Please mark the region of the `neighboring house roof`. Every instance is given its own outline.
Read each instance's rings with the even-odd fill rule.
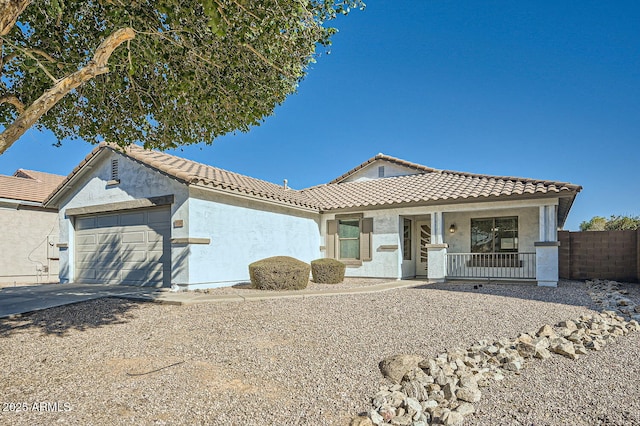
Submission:
[[[49,195],[65,178],[64,176],[28,170],[18,169],[13,176],[0,175],[0,198],[38,203],[42,203]]]
[[[287,189],[282,186],[160,152],[148,150],[134,144],[124,149],[103,143],[97,147],[77,166],[56,191],[47,201],[51,200],[85,165],[105,149],[120,152],[136,161],[190,185],[247,195],[266,200],[323,211],[372,207],[389,207],[394,205],[421,204],[439,202],[454,202],[464,200],[478,202],[488,200],[510,199],[514,197],[530,197],[556,195],[560,197],[559,222],[563,223],[576,195],[582,188],[574,184],[525,178],[486,175],[435,169],[385,155],[379,154],[327,184],[300,190]],[[414,170],[416,174],[345,182],[350,177],[368,165],[379,160],[393,163]]]

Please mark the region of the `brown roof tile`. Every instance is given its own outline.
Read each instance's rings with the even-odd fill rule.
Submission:
[[[229,192],[243,194],[267,200],[306,208],[317,209],[317,205],[313,204],[311,200],[300,192],[292,189],[285,189],[283,186],[196,162],[162,152],[145,149],[137,145],[131,145],[124,149],[115,145],[105,143],[101,143],[78,165],[52,195],[45,202],[49,202],[64,186],[70,180],[79,173],[81,169],[104,149],[120,152],[134,160],[190,185],[223,190]]]
[[[420,202],[449,201],[461,199],[475,199],[479,201],[484,198],[530,194],[535,195],[552,194],[574,194],[580,191],[581,187],[567,183],[544,181],[522,178],[492,176],[433,170],[435,171],[412,175],[322,185],[303,190],[304,194],[317,201],[323,210],[343,209],[364,206],[384,206]]]
[[[27,201],[31,202],[42,203],[47,197],[65,178],[64,176],[34,171],[19,169],[11,176],[0,175],[0,198],[10,199],[18,201]]]
[[[494,176],[435,169],[380,154],[329,183],[301,190],[286,189],[279,185],[157,151],[147,150],[134,144],[125,149],[103,143],[94,149],[72,172],[65,181],[70,180],[80,169],[103,149],[118,151],[139,162],[160,171],[189,185],[218,189],[229,192],[243,194],[275,202],[323,211],[351,208],[430,202],[444,202],[465,199],[479,201],[489,198],[510,197],[516,195],[527,195],[564,194],[572,199],[581,190],[580,186],[562,182],[547,181],[524,178]],[[346,178],[367,165],[380,159],[415,169],[416,174],[401,176],[349,182],[343,182]],[[63,183],[56,192],[62,190]]]
[[[378,160],[383,160],[406,167],[412,168],[418,172],[431,172],[437,170],[432,168],[415,163],[410,162],[390,156],[380,153],[366,161],[333,180],[328,184],[340,183],[358,171],[364,168],[370,164]]]

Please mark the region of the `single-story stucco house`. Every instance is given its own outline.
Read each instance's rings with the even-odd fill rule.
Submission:
[[[65,178],[64,176],[35,171],[19,169],[12,176],[0,175],[0,227],[2,234],[0,241],[0,283],[27,283],[50,282],[58,280],[58,250],[56,246],[59,232],[57,208],[43,208],[43,202],[60,184]]]
[[[323,257],[337,258],[347,264],[347,276],[390,278],[423,277],[438,281],[455,278],[532,280],[540,285],[555,286],[558,280],[558,250],[557,229],[562,226],[581,187],[569,183],[438,170],[380,154],[326,184],[300,190],[290,188],[133,145],[124,150],[108,144],[100,144],[80,163],[44,204],[60,211],[60,282],[115,283],[192,289],[232,285],[249,280],[248,265],[256,260],[277,255],[291,256],[306,262]]]

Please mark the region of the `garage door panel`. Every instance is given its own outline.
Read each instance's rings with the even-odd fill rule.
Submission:
[[[132,250],[130,251],[124,251],[124,255],[122,257],[122,262],[148,262],[150,259],[147,252],[143,250]]]
[[[143,243],[145,242],[146,232],[144,231],[131,231],[123,233],[122,238],[122,243]]]
[[[91,251],[82,251],[77,253],[76,257],[76,261],[82,263],[100,264],[105,263],[118,263],[122,261],[122,256],[120,252],[114,251],[109,251],[98,253]]]
[[[145,243],[146,250],[151,251],[163,251],[165,248],[165,244],[164,246],[163,241],[152,241],[154,242],[149,242]]]
[[[87,246],[85,245],[91,246],[95,245],[97,241],[97,235],[78,235],[76,238],[76,246],[78,247]]]
[[[97,234],[98,244],[102,246],[109,245],[113,245],[115,246],[119,245],[121,240],[121,236],[116,234]],[[102,251],[105,248],[101,248]]]
[[[119,270],[107,270],[103,268],[94,268],[92,269],[85,269],[81,271],[77,278],[82,282],[91,283],[105,283],[109,284],[118,282],[121,278]]]
[[[114,283],[118,283],[121,279],[120,270],[106,270],[101,268],[96,270],[94,281],[98,283],[106,283],[110,284]]]
[[[78,218],[75,223],[75,227],[77,231],[78,230],[91,229],[96,227],[96,218],[94,217],[87,217],[83,218]]]
[[[147,241],[151,243],[152,242],[162,242],[163,240],[163,235],[154,231],[147,231]]]
[[[97,227],[101,228],[108,227],[117,226],[119,222],[119,217],[116,213],[112,215],[100,216],[97,217]]]
[[[136,269],[134,270],[123,271],[124,275],[126,271],[126,274],[123,278],[123,280],[130,282],[151,283],[160,281],[161,282],[163,278],[163,273],[162,269],[148,271]]]
[[[134,212],[132,213],[125,213],[121,214],[119,224],[122,226],[145,225],[145,212]]]
[[[121,252],[124,258],[135,252],[141,252],[145,253],[149,251],[149,248],[147,244],[122,244],[121,247]]]
[[[94,269],[83,269],[76,279],[80,280],[82,282],[91,282],[95,280],[96,276],[96,270]]]
[[[93,283],[116,283],[134,285],[169,286],[171,274],[170,233],[170,210],[166,208],[156,208],[90,217],[77,218],[75,223],[76,231],[76,274],[78,281]]]

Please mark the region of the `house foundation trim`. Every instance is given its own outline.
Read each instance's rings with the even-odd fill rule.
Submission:
[[[127,201],[81,207],[65,209],[65,213],[67,217],[72,216],[110,212],[115,211],[154,207],[169,205],[174,204],[174,194],[161,196],[145,198]]]

